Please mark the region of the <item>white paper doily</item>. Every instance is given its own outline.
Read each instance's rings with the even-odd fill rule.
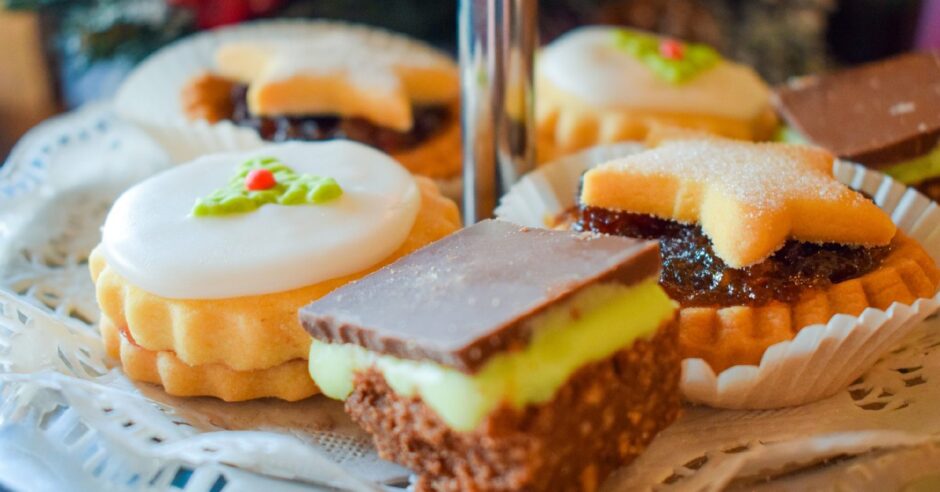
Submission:
[[[93,324],[98,317],[84,259],[98,238],[98,228],[109,204],[119,190],[168,164],[166,157],[149,139],[114,118],[107,107],[99,107],[44,125],[29,136],[0,171],[0,432],[17,436],[23,452],[40,457],[48,466],[72,477],[68,483],[82,490],[165,490],[207,491],[323,489],[392,490],[407,485],[408,471],[377,458],[366,436],[346,419],[340,404],[318,397],[294,404],[270,401],[229,404],[206,398],[184,399],[169,397],[152,385],[134,385],[105,360],[102,345]],[[940,321],[933,318],[843,393],[811,405],[774,411],[723,411],[691,407],[633,465],[617,472],[605,485],[606,490],[894,490],[911,483],[934,484],[940,460]]]

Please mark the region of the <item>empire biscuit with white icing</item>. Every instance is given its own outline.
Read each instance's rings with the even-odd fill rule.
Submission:
[[[420,42],[380,30],[350,25],[323,23],[302,37],[238,40],[219,45],[211,72],[194,77],[182,92],[186,112],[193,119],[207,119],[211,122],[228,120],[240,125],[255,127],[264,140],[323,140],[347,138],[371,145],[393,155],[413,172],[437,178],[447,178],[459,175],[459,77],[457,68],[450,57]],[[445,145],[449,152],[423,151],[427,148],[438,149]]]
[[[538,58],[537,77],[537,121],[540,147],[539,159],[544,160],[593,145],[643,139],[650,130],[665,125],[698,129],[733,138],[752,140],[770,139],[776,127],[776,117],[771,105],[769,89],[752,69],[723,59],[710,47],[658,37],[644,32],[610,27],[592,26],[569,32],[545,48]]]
[[[215,396],[229,401],[271,396],[294,401],[316,392],[309,380],[296,384],[305,367],[310,341],[295,317],[299,307],[459,228],[456,205],[439,194],[434,184],[424,178],[414,178],[386,155],[359,144],[341,141],[324,143],[292,143],[266,147],[249,153],[212,155],[164,172],[128,190],[116,203],[103,227],[103,240],[89,259],[110,354],[121,360],[130,378],[163,384],[169,394]]]

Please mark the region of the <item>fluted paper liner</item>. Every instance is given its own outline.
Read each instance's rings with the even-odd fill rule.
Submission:
[[[765,352],[759,365],[738,365],[716,374],[703,359],[686,359],[683,363],[682,391],[687,400],[720,408],[749,409],[765,409],[804,404],[823,399],[847,387],[875,363],[879,357],[908,335],[915,326],[940,307],[940,292],[929,299],[922,298],[909,305],[895,302],[885,311],[867,307],[859,317],[842,314],[834,315],[827,324],[811,325],[800,330],[793,339],[770,346]],[[611,159],[643,150],[643,146],[635,142],[596,147],[555,161],[525,176],[502,199],[496,213],[499,218],[530,227],[545,227],[548,220],[575,204],[580,175],[591,167]],[[926,197],[880,173],[850,162],[835,161],[833,174],[843,183],[872,196],[904,233],[919,242],[935,261],[940,260],[940,207]]]
[[[204,120],[191,120],[184,114],[181,96],[183,87],[196,75],[210,71],[213,67],[215,52],[220,45],[236,41],[260,39],[273,40],[307,39],[313,31],[331,27],[364,30],[372,28],[332,21],[288,20],[273,20],[256,22],[196,34],[167,46],[145,60],[128,76],[115,97],[114,106],[119,116],[144,130],[161,145],[175,162],[185,162],[209,153],[248,150],[267,144],[254,129],[236,125],[229,121],[210,123]],[[459,197],[461,185],[460,177],[434,180],[444,195],[455,199]]]

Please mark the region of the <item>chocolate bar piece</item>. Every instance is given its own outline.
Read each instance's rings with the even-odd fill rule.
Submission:
[[[610,472],[632,460],[678,414],[680,362],[674,304],[658,284],[659,255],[655,243],[602,235],[530,229],[499,221],[484,221],[454,234],[326,296],[301,310],[301,320],[313,337],[310,354],[311,375],[324,395],[344,400],[347,413],[372,436],[381,456],[412,468],[420,476],[415,490],[503,490],[508,491],[595,490]]]
[[[610,279],[629,285],[654,275],[660,266],[656,242],[631,241],[616,237],[588,234],[574,235],[561,232],[518,227],[502,221],[486,221],[442,240],[301,310],[301,320],[308,331],[316,338],[325,342],[356,343],[372,351],[408,359],[427,359],[467,372],[474,372],[493,354],[527,342],[531,334],[526,319],[593,282]]]
[[[776,105],[789,124],[812,143],[823,147],[841,157],[872,166],[883,166],[916,158],[925,154],[935,147],[940,139],[940,51],[908,54],[827,75],[816,75],[796,79],[776,89]]]

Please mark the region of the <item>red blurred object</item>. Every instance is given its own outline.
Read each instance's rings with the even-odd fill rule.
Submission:
[[[237,23],[273,12],[283,4],[285,0],[169,0],[170,4],[195,11],[197,26],[204,29]]]
[[[680,41],[673,39],[665,39],[660,44],[660,53],[665,58],[673,60],[679,60],[683,58],[684,54],[684,46]]]

